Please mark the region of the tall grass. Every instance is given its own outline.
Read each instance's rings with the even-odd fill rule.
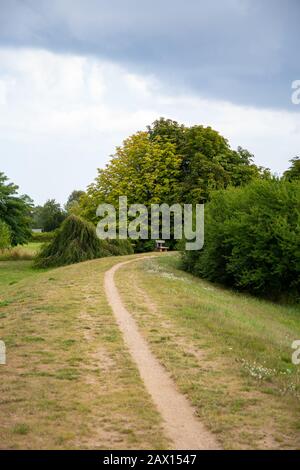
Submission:
[[[26,247],[15,247],[6,249],[0,251],[0,261],[10,261],[29,260],[33,260],[36,254],[34,251],[26,249]]]

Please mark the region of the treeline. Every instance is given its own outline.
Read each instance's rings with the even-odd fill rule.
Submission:
[[[300,258],[299,235],[300,193],[300,161],[298,156],[291,161],[291,166],[281,178],[274,178],[268,169],[256,166],[253,162],[253,154],[240,147],[234,151],[226,139],[213,129],[199,125],[188,127],[171,120],[161,118],[148,127],[146,131],[137,133],[125,140],[122,146],[118,147],[105,169],[98,170],[98,176],[81,198],[78,212],[85,218],[96,223],[96,209],[101,202],[108,202],[117,206],[119,196],[127,195],[129,204],[140,203],[147,205],[154,203],[206,203],[205,218],[205,241],[203,250],[184,252],[183,257],[183,267],[194,274],[238,289],[273,298],[291,297],[299,299]],[[148,241],[140,241],[136,247],[137,251],[153,249],[153,244]]]
[[[213,129],[199,125],[188,127],[168,119],[160,118],[145,130],[131,136],[122,143],[104,169],[99,169],[96,179],[85,191],[74,191],[63,208],[54,200],[49,200],[42,206],[34,207],[28,196],[19,196],[15,185],[9,183],[4,175],[0,173],[0,249],[6,246],[25,243],[32,237],[31,228],[40,228],[45,232],[57,230],[69,215],[79,216],[78,222],[82,239],[91,226],[82,225],[82,220],[97,224],[96,208],[102,203],[110,203],[118,207],[118,196],[127,196],[128,204],[141,203],[145,205],[167,203],[205,203],[205,240],[203,250],[183,253],[183,267],[196,275],[256,294],[271,297],[291,297],[299,300],[300,280],[300,192],[300,157],[292,158],[290,167],[281,178],[274,178],[269,170],[255,165],[252,153],[240,147],[236,150],[232,149],[226,139]],[[63,245],[62,239],[68,235],[75,222],[71,219],[72,223],[67,221],[51,239],[51,249]],[[74,257],[83,260],[88,252],[88,242],[81,245],[68,238],[73,247]],[[153,249],[153,241],[140,240],[135,243],[135,251],[145,251]],[[110,253],[125,248],[111,244]],[[176,242],[172,239],[169,243],[174,248]],[[51,253],[44,251],[45,259]],[[130,252],[129,244],[124,251]],[[53,250],[51,257],[56,256]]]
[[[36,206],[32,208],[32,216],[31,227],[34,229],[40,229],[44,232],[51,232],[57,229],[67,217],[71,214],[75,214],[79,206],[79,202],[81,197],[84,193],[84,191],[78,190],[74,190],[70,195],[64,207],[61,207],[61,205],[53,199],[47,200],[45,204],[41,206]]]
[[[231,149],[227,140],[216,131],[210,128],[199,125],[188,127],[171,120],[161,118],[148,127],[146,131],[136,133],[124,141],[123,145],[117,148],[108,165],[103,169],[99,169],[97,178],[89,187],[85,195],[80,200],[80,214],[84,217],[93,222],[97,221],[96,210],[100,203],[105,202],[117,205],[119,196],[127,195],[128,204],[141,203],[147,206],[153,203],[199,203],[207,201],[212,190],[223,189],[229,186],[238,186],[243,185],[254,179],[271,177],[269,171],[253,164],[253,155],[241,147],[236,150]]]
[[[8,180],[7,176],[0,172],[0,250],[6,249],[14,246],[27,244],[30,240],[42,242],[47,242],[52,240],[55,231],[70,214],[75,214],[79,206],[79,201],[84,192],[76,190],[71,193],[64,207],[63,207],[53,199],[49,199],[43,206],[34,206],[32,199],[27,195],[20,195],[18,186]],[[43,233],[32,233],[32,229],[41,229]]]

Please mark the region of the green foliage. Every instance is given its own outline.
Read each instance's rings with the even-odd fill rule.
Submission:
[[[0,220],[0,251],[9,247],[11,243],[11,235],[10,230],[8,226],[4,221]]]
[[[43,206],[38,206],[33,209],[32,214],[33,220],[32,224],[32,228],[41,228],[45,232],[50,232],[57,229],[61,224],[66,217],[66,213],[62,209],[59,203],[52,199],[46,202]]]
[[[273,179],[262,181],[257,180],[244,187],[217,191],[212,196],[211,201],[207,204],[205,214],[205,242],[203,250],[185,252],[183,259],[185,269],[213,281],[222,283],[257,294],[274,298],[289,296],[300,299],[300,184],[296,182],[292,183]]]
[[[74,215],[70,215],[63,223],[60,229],[58,229],[53,239],[49,244],[44,246],[38,255],[35,261],[35,266],[42,268],[67,265],[97,258],[113,255],[127,254],[132,253],[132,249],[128,241],[122,241],[99,240],[93,225]]]
[[[32,232],[32,238],[33,242],[47,242],[51,241],[54,237],[55,235],[55,231],[51,231],[53,232]]]
[[[147,130],[150,138],[153,142],[159,140],[164,143],[170,142],[176,145],[176,150],[182,149],[185,141],[185,136],[188,128],[181,124],[175,121],[170,119],[166,119],[162,117],[153,122],[151,126],[147,126]]]
[[[9,227],[11,239],[11,243],[13,246],[27,243],[31,236],[30,223],[30,218],[32,202],[27,195],[19,196],[18,193],[18,187],[12,183],[8,183],[8,179],[4,174],[0,172],[0,220],[4,222]]]
[[[128,240],[110,239],[106,239],[108,240],[101,240],[100,242],[102,249],[103,250],[101,251],[106,250],[108,256],[114,255],[115,256],[119,256],[133,254],[134,252],[131,242]]]
[[[291,165],[289,169],[285,171],[284,175],[284,179],[289,180],[287,181],[300,180],[300,157],[298,156],[290,160]]]
[[[208,199],[210,192],[215,189],[225,188],[230,185],[237,186],[247,183],[255,178],[268,176],[268,172],[258,167],[252,163],[253,156],[246,150],[240,148],[236,151],[232,150],[227,141],[220,134],[209,127],[198,126],[186,127],[174,121],[161,118],[148,127],[147,132],[139,132],[125,140],[122,146],[118,148],[106,168],[98,170],[98,176],[87,192],[80,200],[80,215],[96,223],[96,209],[101,202],[116,204],[119,196],[127,195],[129,204],[140,203],[148,205],[152,203],[199,203]]]
[[[227,188],[229,185],[236,186],[243,185],[256,178],[262,178],[269,177],[269,171],[253,164],[253,156],[246,150],[239,147],[237,151],[231,149],[227,140],[216,131],[209,127],[205,127],[198,125],[187,127],[180,125],[175,121],[168,120],[161,118],[152,124],[148,129],[151,139],[158,140],[164,143],[171,142],[176,145],[176,153],[181,156],[181,169],[177,189],[177,202],[184,203],[198,203],[208,201],[211,190]]]
[[[65,205],[65,209],[68,214],[74,213],[75,214],[76,214],[78,210],[81,197],[85,194],[85,192],[80,190],[74,190],[70,195],[68,198],[67,202]]]
[[[252,162],[252,155],[246,150],[239,148],[236,152],[231,149],[227,141],[215,131],[209,127],[198,126],[188,127],[168,119],[160,118],[147,128],[147,132],[138,132],[124,141],[122,146],[117,148],[106,168],[98,170],[98,176],[93,184],[89,186],[87,193],[81,196],[78,213],[84,218],[93,222],[97,222],[96,210],[99,204],[104,203],[114,204],[117,209],[119,196],[127,196],[128,204],[140,203],[145,205],[166,203],[170,205],[174,203],[199,203],[207,200],[212,190],[245,184],[256,178],[264,178],[269,176],[267,171],[257,167]],[[153,244],[143,241],[134,244],[137,252],[149,250]],[[174,247],[175,243],[171,239],[170,248]]]
[[[125,140],[122,147],[118,147],[115,154],[106,168],[98,171],[98,176],[95,182],[88,189],[87,193],[81,199],[81,208],[80,215],[94,222],[97,220],[96,214],[96,210],[99,204],[103,202],[109,203],[117,205],[118,201],[118,197],[126,195],[128,199],[128,204],[138,203],[147,204],[165,202],[170,203],[174,200],[180,172],[180,167],[181,159],[176,153],[175,145],[169,142],[163,144],[158,141],[152,141],[147,132],[140,132]]]
[[[155,240],[150,239],[148,240],[143,240],[139,239],[133,241],[134,252],[137,253],[149,252],[154,251],[156,245]]]

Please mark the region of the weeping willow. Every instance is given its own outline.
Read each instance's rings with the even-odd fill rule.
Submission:
[[[133,253],[132,246],[128,240],[101,240],[97,237],[95,228],[91,223],[86,221],[75,215],[71,215],[66,219],[49,244],[45,245],[35,259],[35,266],[39,268],[55,267],[67,265],[102,257],[124,255]]]

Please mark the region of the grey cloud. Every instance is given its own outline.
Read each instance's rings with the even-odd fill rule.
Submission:
[[[27,0],[0,0],[0,45],[18,47],[40,47],[62,53],[91,54],[121,63],[142,73],[153,74],[160,78],[172,89],[192,89],[207,97],[212,97],[255,106],[280,107],[298,111],[291,103],[291,81],[300,78],[297,49],[299,37],[300,4],[298,0],[192,0],[154,0],[150,1],[134,0]]]

